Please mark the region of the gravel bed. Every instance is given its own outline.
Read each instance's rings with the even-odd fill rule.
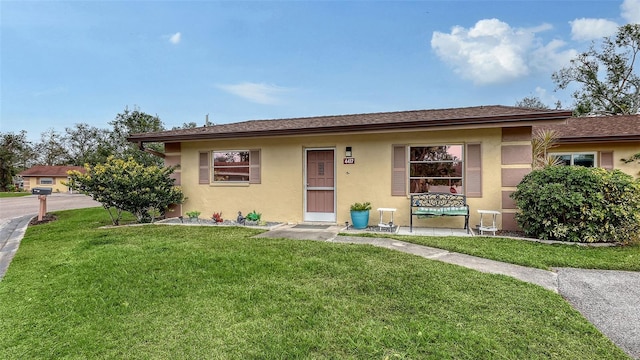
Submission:
[[[282,224],[281,222],[264,222],[246,221],[245,224],[240,224],[235,221],[231,220],[225,220],[222,222],[216,222],[212,219],[206,219],[200,218],[196,219],[184,218],[181,219],[177,217],[175,218],[170,218],[158,221],[155,223],[162,224],[187,225],[214,226],[242,226],[259,228],[270,229],[278,226]]]

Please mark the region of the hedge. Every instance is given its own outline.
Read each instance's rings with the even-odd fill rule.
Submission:
[[[610,171],[599,168],[588,168],[577,166],[550,166],[539,170],[535,170],[525,176],[512,195],[519,209],[515,220],[528,236],[540,239],[548,239],[572,242],[609,242],[628,243],[640,240],[640,181],[618,170]]]

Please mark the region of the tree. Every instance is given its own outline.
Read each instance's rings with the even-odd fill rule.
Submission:
[[[550,108],[542,102],[540,98],[534,96],[524,97],[523,99],[516,102],[514,106],[518,107],[547,110]]]
[[[185,201],[183,193],[175,184],[175,180],[170,177],[176,168],[168,167],[148,166],[137,162],[132,158],[125,160],[110,156],[104,164],[90,165],[85,166],[86,172],[73,171],[69,173],[70,181],[68,185],[72,188],[87,194],[100,203],[108,212],[114,225],[118,225],[124,211],[134,214],[139,222],[154,221],[157,212],[164,213],[170,204],[179,204]]]
[[[63,135],[57,132],[53,128],[41,133],[41,137],[40,142],[34,145],[37,155],[37,163],[41,165],[65,165],[68,158],[68,153],[65,144],[65,140]]]
[[[21,155],[30,148],[30,144],[26,139],[26,133],[24,130],[17,134],[11,133],[0,133],[0,191],[7,191],[13,184],[13,178],[19,171],[24,169],[20,165],[23,160]]]
[[[640,24],[628,24],[619,28],[616,37],[605,37],[599,50],[593,42],[589,49],[570,61],[570,65],[554,73],[551,77],[558,89],[566,89],[571,83],[576,83],[581,87],[571,95],[575,100],[575,115],[580,115],[592,113],[613,114],[637,114],[640,108],[640,78],[635,68],[635,63],[640,50]]]
[[[172,130],[187,129],[197,128],[198,126],[199,125],[195,122],[190,122],[186,123],[182,123],[184,124],[181,126],[176,126],[172,127]]]
[[[68,156],[67,161],[68,165],[73,165],[82,166],[86,164],[96,165],[94,164],[105,162],[109,155],[113,155],[113,149],[109,141],[110,132],[104,129],[100,129],[85,123],[79,123],[73,128],[65,127],[65,144]]]
[[[150,153],[140,150],[137,145],[127,141],[127,137],[136,133],[164,131],[164,125],[158,116],[153,116],[140,111],[138,107],[134,107],[133,112],[126,106],[124,111],[118,114],[114,120],[108,124],[113,125],[113,130],[111,134],[111,139],[114,154],[122,159],[133,158],[138,162],[147,165],[155,165],[159,166],[163,163],[162,159]],[[146,143],[145,148],[157,152],[163,152],[163,144],[159,143]]]

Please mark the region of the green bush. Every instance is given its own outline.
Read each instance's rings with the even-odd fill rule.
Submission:
[[[118,225],[124,211],[134,214],[139,222],[153,222],[158,214],[165,211],[170,204],[180,204],[184,202],[185,198],[182,192],[175,184],[175,180],[170,177],[176,168],[170,167],[147,166],[137,162],[132,158],[124,160],[110,156],[104,164],[86,165],[84,174],[78,171],[68,171],[70,188],[83,192],[102,204],[109,214],[114,225]]]
[[[599,168],[588,168],[576,166],[550,166],[543,169],[535,170],[527,175],[517,187],[517,191],[511,195],[520,210],[516,217],[518,224],[528,236],[542,239],[550,239],[573,242],[615,242],[626,243],[640,240],[640,181],[618,170],[610,171]]]

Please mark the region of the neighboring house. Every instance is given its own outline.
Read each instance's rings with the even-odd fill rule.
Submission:
[[[30,191],[34,188],[51,188],[53,192],[69,192],[70,188],[62,183],[68,183],[69,179],[67,172],[71,170],[76,170],[84,173],[85,171],[84,167],[78,166],[54,166],[36,165],[17,174],[22,177],[24,182],[23,187],[25,191]]]
[[[128,140],[144,148],[144,143],[161,142],[165,144],[165,165],[179,165],[174,175],[187,198],[184,204],[175,208],[169,216],[184,215],[187,211],[198,210],[207,216],[220,211],[227,217],[234,218],[239,210],[244,214],[256,209],[266,219],[289,222],[314,222],[343,223],[350,220],[349,208],[352,203],[370,201],[373,207],[370,224],[377,223],[377,207],[396,208],[395,223],[408,226],[410,219],[409,195],[418,192],[454,192],[466,195],[471,209],[471,226],[479,222],[478,209],[498,210],[502,212],[500,227],[515,230],[515,206],[509,196],[525,174],[531,171],[531,135],[533,126],[565,123],[571,111],[541,110],[501,106],[480,106],[475,107],[269,120],[257,120],[195,128],[131,135]],[[432,227],[464,227],[462,217],[417,219],[413,225]]]
[[[640,152],[640,115],[616,115],[612,116],[582,117],[569,118],[566,124],[534,126],[534,131],[543,130],[554,130],[558,136],[557,146],[549,149],[549,155],[558,157],[567,165],[580,165],[590,167],[601,167],[607,169],[618,169],[630,175],[637,177],[640,170],[639,162],[625,163],[620,159],[627,159]]]

